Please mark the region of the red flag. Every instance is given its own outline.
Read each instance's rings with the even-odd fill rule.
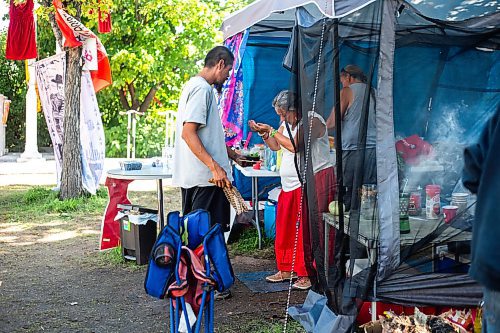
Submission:
[[[95,93],[108,86],[112,83],[111,70],[106,51],[104,47],[97,36],[80,22],[62,9],[62,4],[60,0],[54,0],[53,4],[56,9],[55,14],[57,23],[61,31],[64,38],[64,47],[76,47],[82,45],[88,38],[94,38],[97,43],[97,58],[98,68],[95,72],[90,70]]]

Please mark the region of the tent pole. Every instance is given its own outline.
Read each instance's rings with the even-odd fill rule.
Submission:
[[[339,19],[333,19],[333,48],[334,64],[333,68],[335,108],[334,107],[335,117],[335,138],[336,160],[336,172],[338,200],[338,209],[339,227],[335,237],[335,252],[334,254],[336,263],[337,271],[335,275],[336,279],[333,283],[336,293],[339,292],[338,287],[342,286],[341,282],[345,280],[346,276],[346,256],[347,238],[344,231],[344,210],[343,206],[345,190],[343,180],[342,148],[341,141],[342,141],[341,128],[340,95],[340,63],[339,58],[340,54],[339,39]],[[339,298],[337,294],[334,298],[336,303],[335,308],[340,310]],[[329,275],[327,271],[327,276]]]

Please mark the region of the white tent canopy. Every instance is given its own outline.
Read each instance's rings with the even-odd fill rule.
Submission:
[[[253,26],[257,23],[265,20],[276,21],[287,21],[294,22],[295,18],[294,14],[295,8],[302,6],[315,17],[326,16],[332,18],[339,18],[350,14],[375,1],[376,0],[279,0],[258,0],[242,9],[235,12],[226,18],[223,23],[222,28],[224,39],[226,39]]]

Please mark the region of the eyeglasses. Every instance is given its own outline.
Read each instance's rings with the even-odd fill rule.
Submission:
[[[345,68],[342,68],[340,71],[340,75],[342,76],[351,75],[348,71],[345,70]]]

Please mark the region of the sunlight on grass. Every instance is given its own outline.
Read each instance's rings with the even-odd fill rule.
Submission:
[[[16,224],[12,225],[0,223],[0,233],[15,233],[24,231],[27,227],[23,225],[19,224]]]
[[[52,233],[44,235],[38,242],[44,243],[51,242],[66,240],[77,237],[78,233],[75,231],[63,231],[57,230],[59,231],[50,231],[54,233]]]
[[[19,238],[16,236],[0,236],[0,242],[9,243],[13,243]]]
[[[0,191],[0,198],[3,208],[0,212],[0,220],[10,223],[24,222],[22,223],[55,223],[56,218],[64,224],[64,220],[72,219],[85,213],[92,214],[102,214],[107,201],[107,191],[104,189],[99,190],[97,195],[62,201],[58,199],[58,193],[46,187],[36,186],[26,189],[14,187],[12,189]]]

